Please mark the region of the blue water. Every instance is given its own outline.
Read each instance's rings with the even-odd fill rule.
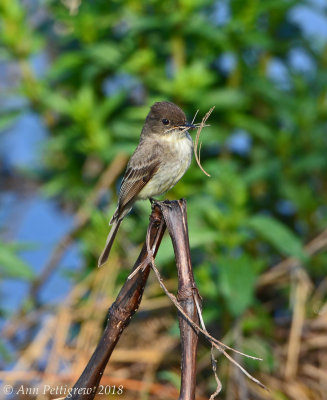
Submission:
[[[73,215],[63,211],[54,200],[45,198],[39,190],[28,192],[14,191],[3,191],[0,195],[0,210],[1,238],[5,240],[28,244],[28,249],[20,252],[20,257],[29,265],[36,275],[42,270],[59,240],[73,227]],[[47,136],[47,131],[39,116],[28,110],[17,119],[13,125],[0,136],[0,155],[2,162],[9,174],[15,174],[15,171],[28,171],[32,172],[42,167],[43,150]],[[67,294],[73,282],[66,275],[65,270],[73,271],[82,265],[82,260],[77,244],[70,247],[54,273],[42,289],[40,293],[40,300],[47,302],[56,302]],[[10,312],[17,309],[26,295],[28,288],[28,282],[15,279],[6,279],[2,285],[0,294],[2,306],[5,310]]]

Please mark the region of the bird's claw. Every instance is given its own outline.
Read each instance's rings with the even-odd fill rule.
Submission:
[[[164,199],[163,204],[165,204],[165,206],[166,206],[170,209],[172,209],[173,208],[170,200],[165,200]]]

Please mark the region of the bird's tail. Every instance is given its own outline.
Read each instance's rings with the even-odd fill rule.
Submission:
[[[112,223],[112,227],[108,235],[105,247],[99,258],[98,263],[98,267],[101,267],[107,260],[109,256],[110,251],[122,219],[121,219],[110,222]]]

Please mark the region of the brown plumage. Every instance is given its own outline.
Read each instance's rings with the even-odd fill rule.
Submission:
[[[174,186],[186,171],[190,164],[192,156],[193,143],[187,131],[188,128],[193,128],[194,126],[186,122],[186,117],[184,113],[178,106],[173,103],[167,102],[158,102],[152,106],[146,119],[141,133],[140,142],[128,163],[121,186],[117,208],[110,222],[112,227],[107,239],[105,247],[99,259],[98,264],[100,266],[104,264],[108,258],[111,247],[121,222],[131,209],[135,201],[139,199],[145,199],[160,195],[164,193]]]

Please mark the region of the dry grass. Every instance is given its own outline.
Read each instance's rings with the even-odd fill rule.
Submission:
[[[213,111],[215,107],[213,106],[205,115],[200,123],[196,125],[198,129],[197,130],[196,137],[193,143],[194,143],[194,153],[196,161],[199,167],[204,173],[206,175],[210,178],[210,174],[206,172],[202,166],[200,161],[201,159],[201,142],[199,146],[199,139],[203,128],[209,125],[206,125],[206,122]],[[193,123],[195,119],[198,112],[197,110],[192,122]]]
[[[327,321],[326,304],[321,300],[326,296],[327,285],[315,287],[306,274],[299,268],[297,273],[286,273],[281,284],[272,280],[270,286],[266,279],[263,287],[275,290],[279,285],[294,285],[292,304],[293,316],[291,324],[278,324],[271,347],[279,367],[273,372],[260,372],[254,375],[269,388],[270,392],[263,390],[248,379],[240,376],[235,369],[220,357],[218,361],[218,375],[222,380],[224,392],[219,398],[236,400],[241,399],[280,399],[282,394],[288,399],[301,400],[323,400],[327,398]],[[52,313],[45,309],[39,311],[34,321],[38,321],[38,332],[30,342],[18,352],[19,356],[11,371],[1,371],[0,378],[5,384],[30,386],[35,381],[40,389],[46,384],[53,387],[60,385],[70,387],[81,373],[93,351],[101,334],[107,307],[112,303],[116,290],[115,282],[118,271],[121,267],[119,259],[114,258],[109,262],[110,275],[106,269],[97,270],[74,288],[60,307]],[[151,277],[140,311],[143,317],[135,319],[124,334],[112,357],[101,381],[102,385],[124,385],[124,399],[178,399],[178,390],[173,385],[158,379],[157,372],[167,369],[179,375],[179,338],[166,333],[175,322],[175,315],[166,299],[158,295],[158,284]],[[200,347],[199,368],[198,399],[208,398],[208,394],[213,386],[213,376],[209,373],[211,369],[209,350]],[[242,345],[241,331],[238,329],[234,345]],[[34,318],[21,320],[19,330],[31,323]],[[51,398],[46,396],[25,396],[24,399],[33,398],[42,399]],[[147,293],[151,293],[151,297],[147,297]]]

